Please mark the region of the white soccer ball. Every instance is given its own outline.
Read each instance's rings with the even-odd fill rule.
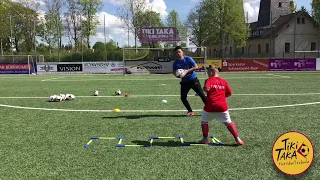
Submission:
[[[57,95],[55,100],[56,102],[60,102],[63,101],[63,97],[59,95]]]
[[[75,99],[75,96],[72,94],[66,94],[66,100],[71,100]]]
[[[52,95],[54,96],[50,96],[48,100],[50,102],[54,102],[56,98],[56,95]]]
[[[121,95],[121,90],[118,90],[114,93],[117,95]]]
[[[96,89],[94,92],[94,96],[98,96],[99,94],[99,93]]]
[[[75,97],[72,93],[70,96],[72,101],[73,99],[74,101]]]
[[[66,94],[59,94],[60,97],[61,95],[62,101],[65,100],[66,100]]]
[[[182,78],[183,76],[184,78],[184,69],[177,69],[176,72],[176,77]]]

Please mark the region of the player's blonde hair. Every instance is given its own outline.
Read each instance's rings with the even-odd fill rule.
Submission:
[[[219,75],[219,70],[217,68],[213,67],[212,68],[208,68],[207,71],[208,76],[210,77],[214,76],[218,77]]]

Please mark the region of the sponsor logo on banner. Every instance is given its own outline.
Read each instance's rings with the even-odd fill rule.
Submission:
[[[269,60],[257,60],[248,59],[244,60],[223,60],[222,65],[222,71],[225,72],[245,71],[268,71],[269,69]]]
[[[137,65],[139,67],[140,66],[145,68],[151,71],[161,71],[162,69],[162,65],[154,62],[146,62],[148,63],[144,63]]]
[[[161,42],[167,41],[165,42],[172,41],[180,41],[179,32],[177,28],[175,27],[145,27],[140,29],[139,38],[142,44],[146,43]]]
[[[316,69],[316,59],[270,59],[269,62],[269,70],[272,71],[315,71]]]
[[[159,57],[158,60],[158,62],[170,62],[171,61],[170,57]]]
[[[58,64],[57,67],[57,71],[60,72],[80,72],[84,69],[82,69],[82,64]]]
[[[148,74],[151,72],[149,70],[143,67],[137,66],[131,66],[126,68],[127,73],[131,74],[134,73],[132,74],[137,73],[144,73]]]
[[[39,74],[44,73],[48,73],[57,72],[57,64],[49,63],[43,64],[39,63],[38,65],[37,63],[37,73]]]
[[[220,60],[207,60],[207,64],[206,65],[202,63],[197,64],[200,69],[196,71],[199,72],[204,72],[206,66],[206,68],[208,68],[213,67],[222,69],[222,61]]]
[[[95,73],[97,74],[106,73],[108,66],[109,68],[109,63],[107,62],[84,62],[83,65],[83,72],[86,73],[91,73],[95,74]]]
[[[108,67],[109,65],[109,63],[107,62],[85,62],[84,65],[85,69],[87,67]]]
[[[29,66],[32,73],[34,68],[33,64],[23,63],[1,63],[0,66],[0,74],[29,74]]]
[[[83,70],[84,73],[91,73],[102,74],[106,74],[123,73],[124,69],[123,68],[123,62],[84,62],[83,65],[84,65]]]
[[[311,166],[314,159],[314,151],[313,144],[307,136],[300,132],[291,131],[283,134],[278,137],[275,142],[272,148],[272,157],[274,164],[278,170],[287,175],[299,175],[307,171]]]
[[[139,66],[143,68],[141,69],[146,69],[152,73],[172,73],[172,69],[173,61],[167,62],[149,61],[127,61],[126,63],[126,67],[135,67]]]

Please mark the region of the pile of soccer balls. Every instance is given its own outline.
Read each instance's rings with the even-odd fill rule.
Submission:
[[[72,94],[59,94],[57,95],[53,95],[49,97],[48,101],[51,102],[59,102],[67,100],[74,100],[75,98],[76,97]]]

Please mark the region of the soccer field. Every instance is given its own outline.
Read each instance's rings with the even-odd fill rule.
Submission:
[[[180,89],[179,80],[171,75],[129,76],[115,75],[69,75],[25,76],[0,76],[0,112],[1,158],[0,179],[156,179],[226,179],[231,180],[256,179],[320,179],[319,153],[320,145],[319,121],[320,95],[320,72],[267,72],[263,73],[220,73],[227,80],[233,90],[233,96],[228,99],[231,117],[237,126],[240,136],[246,145],[241,146],[179,146],[179,140],[155,140],[152,147],[133,147],[117,148],[117,140],[95,140],[87,149],[83,147],[93,136],[108,137],[124,136],[124,144],[135,145],[146,145],[152,136],[182,136],[186,142],[198,142],[202,137],[200,122],[203,105],[201,99],[191,90],[188,99],[196,114],[192,117],[183,116],[187,112],[180,100],[179,93]],[[305,133],[311,140],[314,146],[315,158],[311,168],[299,178],[289,178],[279,172],[272,163],[272,146],[279,135],[292,130]],[[234,139],[225,126],[215,120],[209,124],[210,133],[226,144],[235,144]],[[47,102],[49,95],[70,93],[76,96],[75,101]],[[117,89],[122,91],[122,96],[114,96]],[[99,97],[92,96],[94,90],[99,90]],[[111,111],[117,107],[122,111],[118,114]],[[206,76],[199,75],[202,86]],[[127,93],[131,94],[130,98],[123,97]],[[167,104],[161,101],[167,99]]]

